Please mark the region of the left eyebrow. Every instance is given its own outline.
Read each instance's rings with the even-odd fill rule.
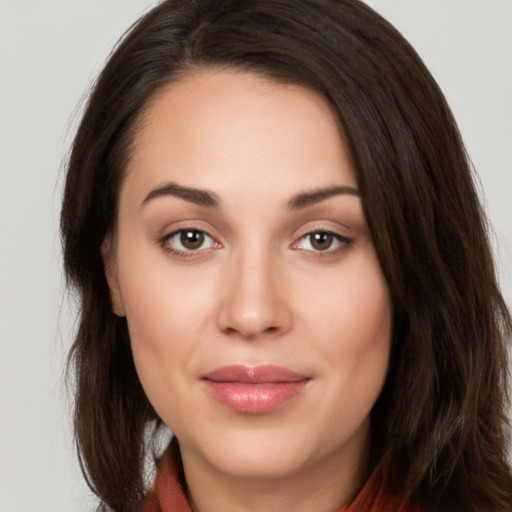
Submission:
[[[361,197],[360,191],[356,188],[348,186],[335,186],[326,188],[311,191],[311,192],[300,193],[291,198],[287,203],[287,208],[290,210],[294,210],[301,209],[328,199],[334,196],[343,195],[349,195],[359,197]]]
[[[162,197],[169,196],[173,196],[198,205],[210,208],[219,208],[220,204],[220,200],[216,194],[208,191],[195,188],[186,187],[173,183],[169,183],[156,187],[150,191],[141,204],[144,205],[153,200]]]

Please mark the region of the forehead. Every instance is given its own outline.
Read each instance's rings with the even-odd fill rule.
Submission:
[[[279,187],[284,193],[287,188],[292,195],[294,186],[309,189],[339,184],[356,186],[356,182],[350,159],[338,121],[325,101],[315,93],[301,86],[276,83],[264,77],[246,72],[210,70],[202,70],[164,87],[153,99],[144,113],[132,149],[132,156],[127,167],[126,181],[136,190],[142,191],[171,180],[190,186],[214,188],[222,194],[222,188],[231,185],[247,187],[256,194],[263,185]]]

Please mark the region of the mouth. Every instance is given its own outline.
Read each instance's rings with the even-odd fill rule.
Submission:
[[[253,414],[259,414],[268,413],[278,409],[301,393],[310,381],[310,377],[296,373],[289,369],[273,365],[267,365],[252,367],[241,365],[232,365],[216,369],[204,375],[201,380],[205,383],[207,389],[215,399],[223,405],[237,412]]]

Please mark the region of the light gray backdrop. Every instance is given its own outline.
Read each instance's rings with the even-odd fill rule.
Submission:
[[[62,376],[64,355],[69,346],[73,324],[71,309],[63,297],[58,221],[61,186],[60,168],[76,125],[76,110],[80,99],[116,41],[126,28],[155,1],[143,0],[0,0],[0,441],[0,509],[4,512],[63,512],[92,510],[93,506],[74,457]],[[508,302],[512,304],[512,207],[510,201],[512,189],[512,0],[375,0],[370,3],[398,27],[415,46],[443,88],[454,111],[471,156],[480,175],[489,214],[495,228],[495,250],[500,263],[501,284]]]

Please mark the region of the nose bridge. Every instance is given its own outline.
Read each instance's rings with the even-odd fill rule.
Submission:
[[[253,243],[233,252],[226,262],[222,279],[224,291],[219,312],[219,327],[224,331],[235,332],[246,338],[254,338],[261,334],[281,332],[289,327],[290,316],[287,305],[282,294],[282,277],[279,272],[277,257],[268,246]]]

